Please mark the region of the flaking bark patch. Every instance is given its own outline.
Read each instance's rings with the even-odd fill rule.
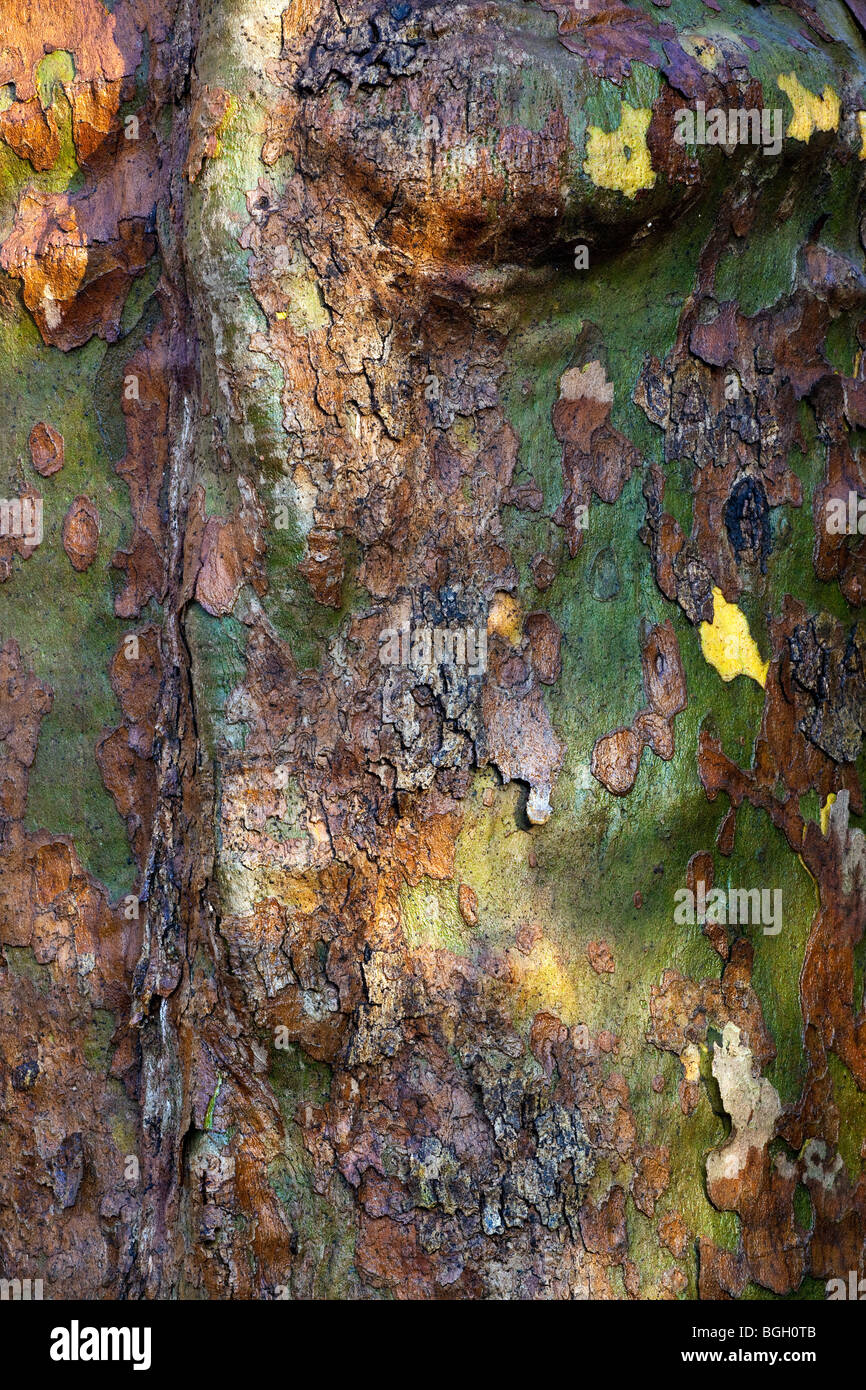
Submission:
[[[0,1178],[4,1257],[42,1261],[55,1297],[605,1298],[741,1297],[750,1281],[779,1296],[864,1265],[866,1185],[855,1155],[866,1060],[859,960],[866,886],[859,759],[863,730],[863,538],[827,527],[837,501],[862,490],[864,268],[855,209],[862,181],[857,114],[865,57],[839,6],[792,6],[811,36],[792,79],[789,16],[734,1],[719,32],[697,37],[678,0],[650,12],[601,0],[504,6],[265,0],[233,6],[64,0],[10,20],[0,59],[4,161],[1,318],[21,360],[23,409],[9,427],[10,499],[45,477],[46,544],[0,536],[0,1063],[10,1160]],[[78,826],[32,828],[27,791],[50,782],[58,731],[95,764],[126,827],[134,891],[115,902],[81,865]],[[672,893],[744,872],[781,873],[801,908],[779,939],[703,921],[671,925]],[[785,154],[681,146],[673,137],[680,109],[786,106]],[[104,463],[110,487],[98,492],[91,415],[121,445]],[[32,608],[55,562],[69,581],[56,612]],[[81,688],[54,704],[49,682],[80,660]],[[714,1207],[739,1224],[736,1249],[722,1249]],[[111,535],[112,567],[95,564],[101,535]],[[804,1188],[813,1208],[809,1230],[796,1216]],[[716,671],[700,654],[710,628]]]
[[[86,571],[94,561],[98,548],[101,525],[99,513],[92,501],[84,496],[78,496],[72,503],[64,519],[62,533],[63,547],[73,568],[79,572]]]

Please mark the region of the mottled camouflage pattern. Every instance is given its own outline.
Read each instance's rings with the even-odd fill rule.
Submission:
[[[866,494],[866,278],[861,199],[866,157],[866,7],[861,0],[773,3],[335,0],[55,0],[22,16],[19,0],[0,0],[0,366],[4,383],[0,484],[7,502],[42,503],[43,533],[0,537],[0,1276],[43,1279],[47,1298],[823,1298],[828,1280],[866,1274],[866,850],[862,822],[866,717],[866,539],[827,527],[834,503]],[[676,906],[712,892],[782,894],[779,921],[723,923]],[[781,144],[677,142],[684,111],[743,113],[742,132],[780,127]],[[477,663],[410,646],[414,634],[461,632]]]

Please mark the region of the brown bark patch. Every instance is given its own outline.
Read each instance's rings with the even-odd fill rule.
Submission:
[[[62,534],[63,547],[74,569],[79,572],[85,572],[93,562],[97,554],[101,524],[100,515],[95,505],[85,496],[78,496],[73,500],[64,518]]]
[[[62,434],[51,425],[41,422],[34,425],[29,435],[29,445],[32,464],[36,472],[43,477],[48,477],[60,471],[64,463],[64,442]]]

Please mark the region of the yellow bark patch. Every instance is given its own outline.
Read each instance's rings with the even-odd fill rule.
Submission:
[[[836,793],[830,793],[821,809],[820,816],[820,824],[822,835],[826,838],[828,834],[831,809],[836,800]]]
[[[862,160],[866,159],[866,111],[857,111],[857,121],[861,142],[861,146],[859,152],[859,159]]]
[[[522,633],[522,611],[519,602],[510,594],[500,591],[495,594],[488,613],[487,629],[490,636],[498,635],[513,646],[519,645]]]
[[[680,46],[702,66],[708,71],[713,72],[718,66],[721,55],[720,51],[717,47],[709,38],[696,34],[684,34],[680,36]]]
[[[794,73],[777,77],[777,85],[789,98],[793,107],[793,115],[787,130],[787,136],[808,143],[814,130],[827,131],[838,129],[841,111],[840,100],[832,88],[826,85],[821,96],[814,95],[802,85]]]
[[[553,944],[543,938],[534,945],[528,958],[524,958],[520,952],[510,952],[510,958],[516,1011],[532,1015],[543,1009],[552,1010],[565,1021],[577,1020],[581,1016],[573,972],[568,969]]]
[[[724,681],[730,681],[740,674],[749,676],[761,686],[765,686],[769,662],[761,659],[758,649],[751,635],[746,617],[737,606],[726,601],[720,589],[713,587],[714,615],[712,623],[702,622],[700,629],[701,644],[704,657],[719,673]]]
[[[594,126],[588,127],[584,170],[597,187],[618,190],[633,199],[639,190],[653,187],[657,176],[652,168],[646,137],[652,113],[649,108],[634,108],[623,102],[619,129],[609,134]]]
[[[700,1053],[696,1044],[688,1042],[680,1055],[680,1059],[684,1072],[685,1083],[694,1084],[700,1080]]]

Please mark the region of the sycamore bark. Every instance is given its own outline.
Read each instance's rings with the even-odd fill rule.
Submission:
[[[690,5],[281,0],[59,0],[26,21],[0,0],[0,361],[5,379],[0,486],[0,1278],[43,1280],[46,1298],[824,1298],[829,1281],[866,1276],[863,743],[866,728],[864,254],[866,37],[861,3]]]

